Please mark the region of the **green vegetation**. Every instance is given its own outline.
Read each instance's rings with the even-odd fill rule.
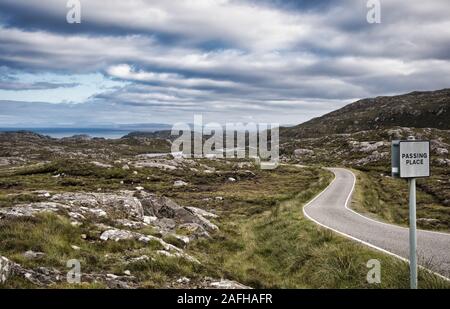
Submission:
[[[296,157],[292,156],[291,162],[308,165],[339,166],[353,168],[358,174],[356,200],[353,206],[357,210],[390,222],[404,225],[408,223],[408,209],[407,205],[408,187],[405,180],[390,178],[390,144],[392,139],[406,139],[410,134],[419,139],[431,140],[431,177],[417,180],[418,203],[417,215],[419,228],[434,230],[450,231],[450,174],[448,148],[450,144],[450,130],[404,128],[393,128],[389,129],[364,131],[350,134],[336,134],[315,138],[293,140],[283,145],[283,150],[286,155],[293,154],[295,149],[313,150],[311,154],[306,153]]]
[[[212,268],[222,265],[221,273],[225,276],[257,288],[409,288],[409,269],[406,263],[348,240],[320,227],[303,217],[302,210],[304,203],[324,188],[331,179],[330,175],[318,170],[313,170],[316,176],[310,175],[315,184],[291,199],[279,201],[276,206],[249,218],[230,214],[233,219],[223,223],[221,234],[216,236],[214,242],[202,241],[197,243],[195,250],[203,253],[202,258],[209,260],[208,265]],[[450,288],[448,283],[425,271],[420,271],[420,288]],[[378,259],[381,264],[381,284],[369,284],[366,280],[368,269],[365,264],[371,259]],[[312,172],[307,170],[306,174]]]
[[[385,221],[406,226],[408,225],[408,185],[406,180],[389,177],[376,171],[369,171],[365,172],[359,171],[354,171],[357,176],[356,190],[354,194],[352,206],[355,210]],[[417,224],[419,228],[434,230],[450,231],[450,207],[440,205],[439,201],[435,195],[423,190],[423,183],[430,181],[427,179],[418,179],[417,202]]]
[[[71,259],[79,259],[82,269],[82,273],[108,273],[122,275],[125,270],[130,270],[145,287],[161,287],[172,276],[188,276],[195,277],[205,273],[199,265],[179,258],[169,258],[155,254],[156,250],[162,249],[161,245],[156,242],[144,243],[132,240],[99,242],[100,232],[96,226],[85,224],[79,227],[71,225],[69,219],[53,214],[42,214],[32,218],[20,218],[0,221],[0,245],[3,255],[27,268],[46,267],[53,267],[59,270],[64,274],[69,270],[64,263]],[[3,287],[33,287],[33,285],[16,276],[7,281]],[[37,259],[27,259],[22,253],[28,250],[46,253],[44,257]],[[152,255],[151,260],[125,264],[125,258],[131,259],[145,254]],[[78,288],[78,285],[68,285],[64,283],[49,287],[67,288],[72,287]],[[81,288],[98,287],[103,287],[98,284],[83,284]],[[80,248],[75,251],[72,246]]]
[[[62,214],[42,214],[35,217],[0,220],[0,246],[2,254],[25,267],[33,269],[37,267],[54,267],[64,275],[68,270],[64,262],[74,258],[81,261],[82,272],[86,274],[99,273],[121,275],[128,269],[143,288],[167,287],[183,276],[190,278],[193,286],[206,277],[231,279],[253,287],[278,288],[408,288],[408,269],[405,263],[345,239],[319,227],[303,217],[302,206],[325,187],[332,179],[331,173],[317,167],[305,168],[285,166],[269,171],[251,167],[247,171],[237,167],[241,160],[195,160],[197,169],[204,165],[218,172],[209,174],[189,169],[163,170],[156,168],[134,169],[125,170],[113,162],[110,168],[99,167],[83,160],[59,159],[44,164],[4,170],[0,183],[0,207],[46,200],[32,191],[45,190],[53,192],[76,191],[96,191],[113,192],[119,189],[132,189],[139,185],[152,192],[169,197],[184,206],[194,206],[209,210],[214,209],[220,218],[213,220],[221,229],[212,234],[212,238],[194,241],[187,245],[185,252],[201,261],[201,265],[176,257],[168,257],[156,253],[162,246],[156,242],[144,243],[133,240],[119,241],[99,241],[101,229],[96,225],[85,222],[80,226],[74,225]],[[366,280],[367,261],[375,258],[381,262],[382,284],[369,285]],[[420,287],[449,287],[447,283],[428,273],[420,272]],[[48,286],[52,288],[104,288],[104,283],[86,282],[80,286],[63,283]],[[1,287],[37,287],[21,277],[14,276]],[[26,259],[23,254],[27,250],[44,252],[45,256],[38,259]],[[167,235],[164,240],[179,247],[184,246],[179,240]],[[173,187],[173,181],[178,179],[186,181],[189,185],[181,187]],[[155,232],[150,226],[136,231],[153,236]],[[144,255],[152,258],[128,262]],[[236,181],[228,181],[228,177],[234,177]]]

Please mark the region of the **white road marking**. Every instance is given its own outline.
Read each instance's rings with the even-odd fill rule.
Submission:
[[[409,260],[403,257],[392,252],[382,248],[360,239],[343,232],[337,230],[333,228],[321,223],[313,218],[306,212],[306,208],[324,193],[328,190],[331,185],[336,181],[336,174],[332,173],[334,174],[334,178],[327,187],[323,190],[317,195],[303,206],[303,213],[305,217],[319,225],[343,236],[350,239],[387,254],[395,257],[405,262],[409,263]],[[350,172],[353,176],[353,181],[352,188],[346,199],[344,207],[349,211],[368,220],[378,223],[387,225],[399,228],[408,229],[399,226],[378,221],[364,216],[347,207],[354,190],[356,182],[356,177],[353,172],[347,169],[343,169]],[[450,281],[450,279],[423,266],[419,265],[420,268],[441,278],[445,280]],[[448,235],[447,233],[433,232],[433,233],[443,234]],[[426,232],[431,232],[433,231],[425,231]]]

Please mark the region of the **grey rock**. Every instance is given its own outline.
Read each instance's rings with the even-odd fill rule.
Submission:
[[[157,250],[156,253],[163,256],[167,257],[176,258],[183,258],[191,262],[193,262],[197,264],[201,264],[198,260],[189,255],[186,254],[182,252],[169,252],[165,250]]]
[[[159,219],[155,216],[143,216],[143,222],[148,225],[149,224],[151,224],[157,221]]]
[[[5,283],[11,274],[12,270],[12,267],[14,263],[12,262],[8,259],[6,257],[0,256],[0,283]]]
[[[137,198],[133,196],[134,191],[120,191],[117,193],[95,193],[73,192],[67,192],[59,194],[55,194],[51,199],[53,201],[66,204],[75,209],[85,207],[85,210],[92,209],[96,209],[91,211],[94,215],[101,216],[116,216],[121,217],[125,216],[132,220],[134,218],[142,221],[144,215],[141,203]]]
[[[125,227],[127,227],[133,229],[139,229],[144,227],[145,226],[145,222],[135,221],[127,219],[118,219],[114,221],[119,225]]]
[[[90,163],[98,167],[105,168],[112,168],[113,166],[109,164],[104,163],[96,161],[91,161]]]
[[[16,263],[11,261],[5,257],[0,256],[0,282],[5,283],[12,274],[16,275],[21,276],[29,281],[34,284],[39,286],[43,286],[51,284],[61,280],[61,276],[59,271],[53,268],[39,267],[35,270],[27,269]]]
[[[41,252],[37,252],[30,250],[28,250],[22,255],[26,258],[31,260],[35,259],[39,259],[45,256],[45,253]]]
[[[178,168],[175,166],[171,165],[162,163],[154,162],[153,161],[149,162],[143,161],[145,162],[135,162],[134,165],[137,168],[155,168],[165,170],[175,170]]]
[[[165,250],[169,251],[182,252],[182,250],[178,248],[173,245],[167,243],[163,240],[157,237],[150,235],[145,235],[140,233],[124,230],[115,229],[111,229],[105,231],[101,234],[100,239],[105,241],[110,240],[117,241],[129,239],[132,239],[146,243],[151,241],[155,241],[161,244],[164,249]]]
[[[100,237],[100,239],[105,241],[108,240],[112,240],[116,241],[128,239],[134,239],[140,236],[130,231],[124,230],[114,229],[110,229],[112,230],[107,230],[102,233]]]
[[[150,257],[146,255],[144,255],[137,257],[128,259],[127,264],[130,263],[134,263],[145,262],[151,259],[150,258]]]
[[[437,164],[441,166],[450,166],[450,159],[445,159],[439,158],[437,159],[436,160]]]
[[[50,202],[37,202],[39,203],[21,204],[12,207],[8,207],[0,208],[0,215],[16,217],[20,217],[25,216],[29,217],[33,216],[38,213],[45,212],[56,212],[61,209],[69,208],[65,205],[60,203]]]
[[[161,232],[167,233],[176,228],[177,224],[176,224],[175,220],[168,218],[161,218],[156,220],[153,224],[153,226],[158,227]]]
[[[250,289],[250,287],[246,286],[235,281],[224,279],[220,279],[222,280],[212,282],[210,283],[210,287],[216,288],[219,289]]]
[[[191,241],[192,240],[203,238],[209,238],[211,237],[209,233],[200,225],[196,223],[186,223],[178,226],[178,229],[186,232]]]
[[[200,221],[202,226],[206,228],[207,230],[211,231],[215,231],[219,229],[217,225],[214,224],[205,218],[201,215],[197,214],[197,217],[199,221]]]
[[[448,154],[448,150],[445,148],[436,148],[435,150],[438,155],[444,155]]]
[[[178,281],[175,282],[180,283],[189,283],[191,280],[189,278],[185,277],[182,277],[176,280]]]
[[[299,148],[301,149],[295,149],[294,152],[294,156],[299,157],[305,156],[309,156],[314,155],[314,151],[310,149],[305,149]]]
[[[439,219],[429,218],[419,218],[418,217],[417,222],[430,223],[439,223],[440,221]]]
[[[191,207],[187,206],[188,207],[184,207],[193,213],[200,215],[204,217],[211,218],[218,218],[218,215],[215,214],[199,208],[195,207]]]
[[[150,216],[154,216],[160,219],[153,224],[164,228],[170,228],[171,221],[163,221],[164,218],[173,220],[175,224],[196,223],[201,225],[208,230],[217,230],[217,226],[213,224],[200,214],[201,210],[193,208],[182,207],[170,199],[165,197],[159,197],[153,194],[145,193],[147,194],[141,194],[141,203],[144,210],[144,214]]]
[[[176,180],[173,185],[175,187],[187,186],[188,184],[188,183],[181,180]]]

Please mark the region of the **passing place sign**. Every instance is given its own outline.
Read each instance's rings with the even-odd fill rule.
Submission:
[[[399,149],[400,157],[400,177],[403,178],[430,177],[430,150],[429,141],[423,141],[409,140],[407,141],[400,141]]]

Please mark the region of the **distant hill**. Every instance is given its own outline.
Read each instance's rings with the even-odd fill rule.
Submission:
[[[172,136],[171,134],[171,130],[160,130],[158,131],[149,132],[141,131],[134,131],[122,137],[122,139],[133,138],[146,138],[153,139],[151,138],[164,139],[170,139],[170,140],[177,136]]]
[[[317,137],[329,134],[333,134],[352,133],[365,130],[383,129],[395,127],[435,128],[445,130],[450,129],[450,88],[440,90],[423,92],[417,91],[402,95],[392,96],[382,96],[374,98],[363,99],[347,105],[342,108],[293,127],[285,127],[280,129],[281,138],[298,138]]]

